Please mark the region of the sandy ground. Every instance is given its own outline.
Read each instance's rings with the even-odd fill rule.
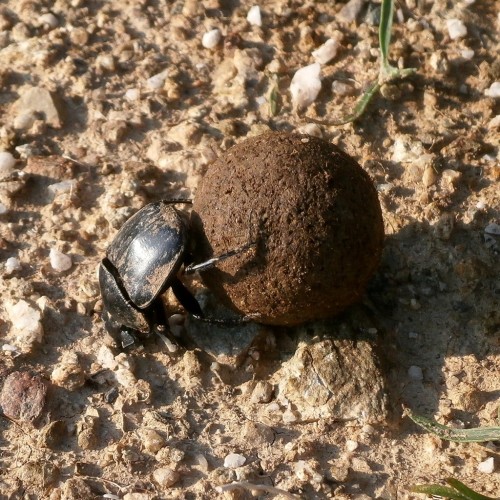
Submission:
[[[496,426],[499,389],[500,282],[499,277],[499,110],[490,86],[500,80],[498,4],[493,1],[459,2],[405,0],[398,8],[390,59],[418,71],[414,77],[384,89],[357,123],[337,127],[312,124],[292,107],[289,86],[295,71],[315,61],[311,53],[331,37],[341,40],[337,55],[322,67],[322,90],[306,114],[316,119],[335,119],[351,111],[358,95],[378,74],[377,2],[364,2],[354,20],[346,19],[345,2],[263,1],[261,28],[245,20],[252,3],[244,1],[158,1],[6,0],[0,6],[0,151],[13,153],[17,164],[0,171],[0,316],[2,399],[0,497],[12,499],[151,498],[248,498],[249,489],[215,490],[236,480],[263,486],[257,498],[418,498],[409,492],[410,485],[456,477],[487,496],[500,496],[498,444],[452,444],[424,433],[403,415],[403,406],[456,427]],[[96,269],[119,226],[146,202],[173,197],[195,197],[197,184],[210,162],[230,145],[269,129],[308,132],[335,143],[357,159],[376,184],[384,214],[386,241],[381,265],[362,302],[333,320],[291,329],[250,326],[223,330],[176,315],[171,324],[196,347],[171,353],[158,337],[124,353],[104,329]],[[189,284],[206,307],[218,311],[213,299],[196,278]],[[219,28],[222,40],[210,50],[201,44],[204,33]],[[451,40],[447,20],[463,20],[467,32]],[[334,345],[341,354],[338,384],[328,363]],[[27,393],[25,401],[11,401],[20,385]],[[380,391],[368,392],[372,377]],[[271,486],[289,493],[272,493]],[[173,309],[182,312],[169,295]]]

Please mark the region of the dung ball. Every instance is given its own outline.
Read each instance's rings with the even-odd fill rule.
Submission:
[[[240,249],[245,249],[219,262],[215,268],[202,272],[202,279],[218,300],[243,315],[253,315],[258,322],[277,325],[293,325],[334,315],[360,299],[367,283],[379,264],[384,238],[382,214],[376,190],[369,176],[354,159],[329,142],[307,135],[280,132],[251,137],[231,148],[210,165],[197,191],[192,214],[192,232],[197,245],[194,257],[199,262]]]

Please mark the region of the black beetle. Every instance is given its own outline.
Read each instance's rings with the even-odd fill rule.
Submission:
[[[255,244],[250,243],[240,248],[198,264],[189,263],[191,259],[188,249],[190,237],[189,215],[179,211],[172,205],[178,203],[191,203],[191,200],[163,200],[145,206],[125,222],[108,248],[106,255],[99,266],[99,280],[104,308],[104,318],[108,331],[113,332],[119,327],[123,345],[133,343],[133,332],[145,334],[168,331],[164,305],[160,297],[170,288],[184,308],[195,317],[204,319],[202,309],[193,295],[183,284],[177,275],[184,264],[184,274],[201,271],[212,267],[221,260],[246,250]],[[225,324],[225,320],[208,320]]]

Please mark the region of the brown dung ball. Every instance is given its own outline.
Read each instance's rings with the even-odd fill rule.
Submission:
[[[219,300],[244,315],[255,315],[257,322],[279,325],[293,325],[334,315],[359,299],[380,261],[384,236],[382,215],[376,191],[368,175],[355,160],[335,146],[319,138],[293,133],[268,133],[246,140],[231,148],[210,166],[197,192],[192,215],[193,233],[198,244],[197,261],[224,254],[254,242],[254,246],[218,263],[217,267],[202,273],[202,279]]]

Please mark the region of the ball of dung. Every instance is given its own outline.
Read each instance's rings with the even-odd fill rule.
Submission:
[[[198,246],[195,255],[197,262],[253,245],[218,263],[215,268],[202,272],[202,279],[218,300],[244,315],[254,315],[257,322],[279,325],[293,325],[334,315],[361,298],[367,283],[379,264],[383,243],[383,221],[377,193],[368,175],[354,159],[330,143],[315,137],[293,133],[269,133],[243,141],[230,149],[210,165],[196,194],[192,215],[193,233]]]

